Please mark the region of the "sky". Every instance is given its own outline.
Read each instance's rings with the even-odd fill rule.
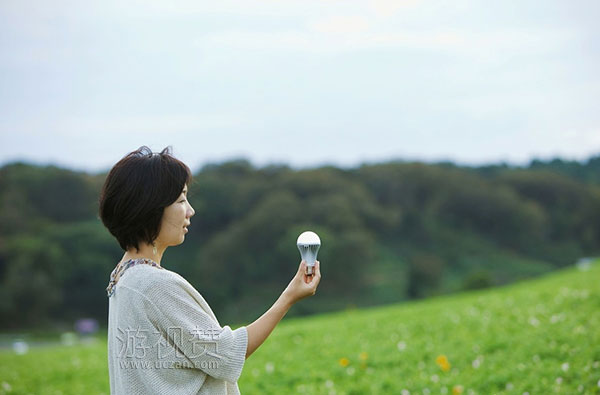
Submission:
[[[533,158],[585,159],[600,153],[600,23],[600,2],[552,0],[453,1],[386,0],[358,1],[268,0],[243,1],[155,0],[50,1],[4,0],[0,3],[0,164],[18,160],[93,172],[106,171],[127,153],[145,145],[156,151],[172,145],[174,155],[196,170],[204,164],[245,157],[257,166],[275,163],[299,168],[332,165],[347,167],[390,160],[451,161],[468,165],[503,162],[525,164]]]

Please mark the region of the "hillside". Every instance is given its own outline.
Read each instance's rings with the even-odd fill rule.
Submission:
[[[600,261],[585,268],[572,267],[535,279],[500,288],[470,292],[389,306],[284,320],[267,341],[247,362],[239,383],[243,394],[283,394],[292,393],[315,394],[487,394],[496,393],[519,394],[575,393],[600,394],[600,302]],[[0,353],[0,393],[72,394],[108,392],[106,343],[103,339],[93,345],[36,349],[22,356],[5,351]]]
[[[275,332],[247,363],[239,387],[248,393],[286,393],[291,392],[317,394],[329,393],[348,394],[386,393],[403,394],[477,393],[546,394],[553,392],[566,393],[600,393],[600,264],[596,263],[585,270],[570,268],[537,279],[491,290],[472,292],[374,309],[349,311],[310,318],[289,320],[279,327]]]

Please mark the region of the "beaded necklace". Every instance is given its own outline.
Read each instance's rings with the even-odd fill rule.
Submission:
[[[110,276],[110,280],[108,285],[106,289],[108,297],[112,296],[114,293],[116,284],[123,274],[127,269],[138,264],[147,264],[158,268],[163,269],[160,265],[150,259],[146,258],[135,258],[137,259],[132,259],[119,263],[112,272]]]

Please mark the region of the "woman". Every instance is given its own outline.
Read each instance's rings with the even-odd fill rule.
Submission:
[[[233,330],[228,326],[221,326],[208,304],[196,289],[180,275],[163,267],[162,258],[166,248],[182,244],[195,213],[187,198],[187,190],[192,178],[189,168],[171,155],[169,147],[157,154],[144,146],[121,159],[110,171],[101,192],[99,206],[100,218],[125,252],[121,260],[112,272],[107,292],[109,296],[108,353],[111,394],[239,394],[238,381],[245,361],[265,340],[292,305],[302,299],[315,293],[321,277],[317,261],[314,276],[305,275],[305,262],[301,262],[297,273],[271,308],[250,325]]]

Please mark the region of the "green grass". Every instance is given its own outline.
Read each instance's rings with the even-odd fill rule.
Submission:
[[[596,262],[587,272],[571,268],[537,279],[501,288],[465,293],[422,301],[370,309],[348,311],[306,318],[285,320],[246,363],[239,384],[242,393],[256,394],[263,393],[349,394],[386,393],[400,394],[404,389],[412,394],[495,393],[520,394],[576,393],[600,394],[600,263]],[[0,393],[71,394],[108,393],[106,342],[101,341],[94,345],[35,349],[24,355],[17,355],[7,351],[0,353]],[[449,363],[445,371],[435,360],[444,355]]]
[[[27,354],[19,355],[5,351],[0,354],[0,394],[109,394],[107,356],[106,341],[99,341],[94,344],[73,346],[50,346],[37,349],[31,349]]]

